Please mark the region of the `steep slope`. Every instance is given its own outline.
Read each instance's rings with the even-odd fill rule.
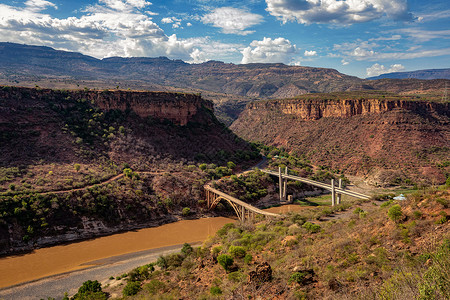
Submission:
[[[378,76],[366,78],[369,80],[372,80],[388,78],[393,79],[409,79],[407,78],[424,79],[428,80],[435,79],[450,79],[450,67],[445,69],[435,69],[419,70],[407,72],[397,72],[382,74]]]
[[[450,118],[449,103],[432,102],[414,97],[401,96],[380,92],[378,93],[340,93],[308,95],[295,99],[260,101],[249,103],[244,111],[231,127],[234,132],[246,139],[284,147],[299,154],[303,154],[315,164],[328,166],[334,169],[341,169],[347,173],[365,176],[370,183],[377,185],[402,184],[424,181],[432,184],[445,181],[450,149]]]
[[[30,248],[39,245],[82,238],[129,229],[169,222],[185,216],[181,211],[188,206],[191,215],[203,215],[202,186],[205,181],[231,173],[230,168],[222,166],[232,161],[244,168],[260,156],[245,142],[237,137],[214,117],[212,102],[202,99],[199,95],[175,93],[116,91],[69,91],[6,87],[1,87],[0,92],[0,220],[0,253]]]

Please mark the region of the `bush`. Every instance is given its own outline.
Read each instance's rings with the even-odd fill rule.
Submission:
[[[223,255],[219,255],[217,258],[218,263],[227,271],[229,271],[230,267],[232,266],[234,262],[233,258],[226,254],[221,254]]]
[[[182,248],[181,251],[181,252],[186,256],[190,255],[193,251],[193,249],[191,245],[187,243],[185,243]]]
[[[184,216],[188,216],[190,214],[191,210],[189,207],[184,207],[182,211],[182,215]]]
[[[242,273],[243,272],[235,271],[237,272],[232,272],[228,274],[228,279],[233,282],[239,283],[240,282],[244,279],[244,277]]]
[[[107,299],[106,294],[102,291],[101,284],[97,280],[93,281],[89,280],[85,282],[84,282],[77,292],[72,298],[73,300],[90,299],[98,299],[100,300]]]
[[[305,273],[301,272],[295,272],[290,276],[289,281],[289,283],[294,282],[299,283],[297,284],[302,284],[303,281],[306,275]]]
[[[148,291],[151,294],[155,294],[164,289],[165,288],[165,284],[162,282],[156,279],[154,279],[149,282],[149,283],[144,285],[144,289]]]
[[[253,258],[251,254],[246,254],[244,258],[244,263],[249,264],[252,260]]]
[[[123,291],[123,295],[125,296],[129,296],[136,295],[141,289],[140,282],[133,281],[129,281],[125,287],[124,287]]]
[[[305,223],[301,226],[307,230],[312,233],[316,233],[320,231],[321,229],[320,225],[311,223],[309,222],[307,222]]]
[[[246,249],[245,251],[244,247],[238,246],[230,246],[229,251],[230,255],[234,258],[241,258],[245,257],[246,253]]]
[[[388,213],[388,217],[393,221],[397,223],[397,222],[401,220],[402,216],[403,215],[402,210],[399,204],[396,204],[389,208]]]
[[[221,295],[222,293],[222,289],[221,291],[220,287],[216,286],[212,286],[210,289],[211,296],[212,295]]]

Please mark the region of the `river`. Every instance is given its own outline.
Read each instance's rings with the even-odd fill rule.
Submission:
[[[213,218],[204,218],[193,220],[184,220],[160,226],[121,233],[73,243],[37,249],[29,253],[5,257],[0,259],[0,288],[27,282],[54,275],[82,269],[99,264],[98,260],[151,249],[160,248],[187,243],[203,241],[212,235],[226,223],[235,222],[233,219],[222,217]],[[267,211],[278,213],[301,210],[306,207],[296,205],[287,205],[267,209]]]

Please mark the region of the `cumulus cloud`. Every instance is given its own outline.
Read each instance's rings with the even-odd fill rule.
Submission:
[[[305,56],[317,56],[317,51],[310,50],[312,51],[305,50],[304,55]]]
[[[397,72],[401,71],[405,69],[403,65],[399,64],[395,64],[391,65],[389,69],[386,69],[384,65],[381,65],[377,63],[366,69],[367,75],[369,77],[377,76],[383,74],[388,73]]]
[[[335,23],[348,24],[366,22],[386,16],[393,19],[400,20],[412,20],[412,16],[408,11],[407,0],[313,0],[266,0],[268,12],[284,22],[291,21],[296,21],[303,24],[314,23]]]
[[[46,9],[49,7],[53,7],[53,8],[57,9],[57,6],[53,3],[48,1],[42,0],[29,0],[25,2],[25,6],[26,6],[28,10],[38,12]]]
[[[241,52],[243,56],[242,61],[243,64],[252,63],[283,63],[288,64],[294,59],[294,55],[298,52],[296,45],[292,45],[290,41],[286,39],[281,37],[274,39],[264,37],[262,41],[255,40],[251,42],[250,46],[245,48]]]
[[[253,31],[245,30],[248,28],[261,23],[263,19],[263,17],[257,14],[252,13],[244,9],[240,9],[231,7],[223,7],[219,8],[216,8],[209,13],[201,17],[201,21],[205,24],[212,24],[213,27],[221,28],[223,33],[230,34],[246,35],[255,32]]]
[[[0,4],[0,40],[12,42],[40,45],[47,45],[59,49],[77,51],[100,58],[111,56],[165,56],[187,60],[192,60],[191,54],[196,50],[196,45],[177,38],[176,35],[167,36],[161,28],[151,20],[147,12],[140,11],[152,3],[141,0],[101,0],[97,3],[86,8],[79,17],[55,18],[42,12],[42,8],[49,7],[54,7],[50,2],[42,0],[28,0],[24,8]]]

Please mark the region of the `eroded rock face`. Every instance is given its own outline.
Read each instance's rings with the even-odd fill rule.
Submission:
[[[213,110],[213,106],[212,102],[202,99],[200,95],[177,93],[138,91],[92,91],[76,90],[70,91],[43,89],[19,88],[4,88],[0,90],[0,99],[7,99],[16,101],[21,108],[32,107],[36,109],[35,101],[41,101],[40,105],[46,105],[40,100],[53,101],[58,102],[57,105],[65,105],[59,100],[63,97],[67,99],[84,99],[93,103],[104,110],[111,110],[116,109],[124,111],[131,110],[141,117],[151,117],[159,119],[167,119],[178,125],[186,125],[199,110],[203,107]]]
[[[298,117],[305,121],[316,120],[323,118],[332,117],[347,118],[358,115],[378,114],[396,109],[404,109],[413,111],[430,113],[435,112],[444,108],[448,110],[448,104],[419,101],[416,102],[403,100],[358,99],[328,100],[327,99],[313,100],[307,100],[291,99],[289,100],[257,102],[253,102],[248,105],[246,109],[249,113],[253,113],[250,111],[278,111],[284,114]]]

